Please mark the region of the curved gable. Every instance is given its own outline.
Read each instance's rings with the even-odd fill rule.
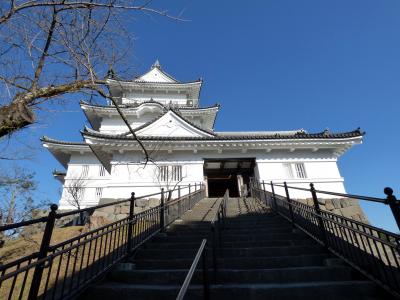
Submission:
[[[147,126],[137,131],[137,136],[147,136],[170,137],[212,137],[213,135],[201,129],[190,123],[180,116],[175,113],[174,111],[170,110],[158,119]]]

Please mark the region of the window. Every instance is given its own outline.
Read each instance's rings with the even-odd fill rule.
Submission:
[[[286,178],[290,179],[297,178],[307,178],[304,163],[284,163],[283,165],[285,172],[285,174]]]
[[[105,176],[105,168],[103,166],[99,166],[99,176],[101,177]]]
[[[296,172],[296,177],[299,178],[307,178],[304,165],[303,163],[298,163],[294,164]]]
[[[96,200],[100,200],[100,199],[102,196],[103,188],[101,187],[97,187],[95,190],[95,198]]]
[[[89,171],[89,165],[83,165],[82,168],[82,177],[88,177]]]
[[[285,174],[287,178],[294,178],[292,170],[292,167],[290,163],[284,163]]]
[[[181,181],[183,177],[182,176],[182,166],[180,165],[174,165],[172,166],[160,166],[159,169],[159,181],[163,182],[174,181]]]

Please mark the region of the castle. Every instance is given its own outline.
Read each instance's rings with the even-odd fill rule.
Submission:
[[[218,104],[207,107],[200,107],[200,92],[203,83],[202,79],[185,82],[179,81],[164,71],[157,60],[148,72],[130,81],[121,80],[111,75],[106,81],[112,97],[117,103],[136,135],[137,140],[128,129],[114,105],[97,105],[81,102],[81,107],[91,126],[82,131],[83,141],[79,142],[60,141],[46,137],[41,138],[43,144],[67,171],[54,174],[63,182],[64,188],[60,202],[60,209],[68,209],[77,208],[71,201],[70,186],[81,184],[79,190],[80,208],[98,204],[101,199],[119,199],[128,198],[133,190],[138,196],[159,192],[161,188],[171,189],[178,186],[204,182],[209,197],[221,196],[228,187],[232,198],[246,193],[250,178],[254,177],[259,180],[279,182],[285,181],[292,186],[307,187],[312,181],[318,189],[345,193],[344,180],[340,174],[337,163],[338,158],[350,148],[362,142],[363,134],[359,129],[347,132],[333,133],[327,130],[317,133],[310,133],[302,129],[287,131],[221,132],[214,129],[217,115],[220,108]],[[296,191],[292,198],[308,198],[311,196],[301,191]],[[148,153],[149,160],[145,163],[145,155],[138,138]],[[275,192],[283,194],[282,189]]]

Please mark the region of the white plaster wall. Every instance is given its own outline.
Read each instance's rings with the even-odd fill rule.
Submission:
[[[100,176],[100,169],[101,165],[95,156],[91,154],[75,154],[71,156],[70,161],[68,165],[67,173],[65,179],[64,187],[68,186],[72,184],[81,178],[85,180],[82,186],[84,188],[84,192],[83,199],[81,203],[81,208],[98,204],[98,200],[95,196],[95,192],[96,188],[101,187],[103,188],[103,194],[111,177],[105,170],[104,176]],[[76,209],[76,207],[72,205],[69,195],[65,188],[63,190],[59,205],[61,209]],[[86,177],[82,177],[82,171],[84,165],[88,165],[88,174]]]
[[[127,104],[136,102],[138,103],[146,101],[150,101],[152,99],[155,101],[165,104],[171,103],[186,106],[188,97],[186,93],[179,93],[181,94],[171,92],[167,93],[157,93],[144,91],[144,93],[140,91],[141,92],[133,92],[125,93],[122,98],[122,103]]]
[[[291,152],[274,150],[268,153],[264,150],[250,151],[243,153],[239,150],[230,150],[219,153],[215,151],[208,151],[199,149],[196,154],[192,151],[174,151],[170,154],[166,151],[154,151],[152,157],[158,165],[182,165],[183,178],[179,185],[195,184],[203,181],[203,163],[205,158],[256,158],[255,175],[257,179],[267,182],[272,181],[281,183],[285,181],[292,186],[309,188],[309,183],[314,182],[316,189],[339,192],[345,192],[343,181],[338,169],[336,160],[329,151],[320,151],[316,152],[306,151]],[[120,153],[116,151],[114,155],[114,159],[111,176],[106,171],[106,176],[100,178],[99,173],[100,165],[95,156],[87,154],[76,154],[71,157],[66,178],[65,184],[81,173],[82,165],[89,165],[89,172],[85,186],[85,200],[81,207],[96,205],[98,201],[95,197],[95,187],[103,187],[102,198],[123,199],[130,197],[131,192],[135,192],[137,197],[159,192],[161,187],[167,188],[174,186],[177,182],[161,183],[157,180],[154,164],[149,163],[145,166],[140,162],[143,158],[142,154],[130,152]],[[303,162],[307,175],[306,179],[292,178],[287,178],[284,164],[289,163]],[[290,195],[294,198],[309,198],[312,196],[307,192],[290,190]],[[60,209],[73,209],[66,201],[64,192],[60,202]],[[284,189],[277,187],[275,192],[284,196]],[[321,194],[319,197],[332,198],[332,196],[325,196]],[[177,197],[177,192],[172,196]]]
[[[312,181],[316,189],[341,193],[345,193],[344,180],[341,176],[337,164],[337,160],[332,156],[330,152],[321,150],[320,152],[308,152],[279,154],[279,155],[272,153],[259,156],[256,161],[258,170],[258,180],[267,182],[271,181],[282,184],[286,181],[289,186],[305,188],[309,189]],[[294,178],[288,177],[285,165],[287,163],[304,163],[307,178],[296,178],[295,172],[293,172]],[[290,189],[290,196],[294,198],[310,198],[311,194],[308,192]],[[284,189],[280,187],[276,187],[275,192],[281,195],[285,195]],[[329,195],[319,194],[318,196],[322,198],[335,198]],[[265,185],[267,190],[271,190],[269,185]]]
[[[105,173],[105,176],[99,176],[100,164],[95,156],[77,154],[72,156],[68,168],[64,186],[67,186],[82,175],[83,165],[89,165],[89,172],[84,184],[84,199],[81,204],[81,208],[89,206],[97,205],[99,201],[95,194],[96,188],[103,187],[102,198],[108,198],[116,200],[130,198],[131,192],[135,192],[137,197],[160,192],[163,187],[165,190],[175,188],[177,185],[186,186],[190,184],[192,192],[204,180],[203,175],[203,160],[196,157],[191,156],[190,153],[170,154],[167,152],[158,152],[153,157],[155,164],[149,162],[146,166],[142,163],[137,163],[143,159],[142,155],[115,153],[115,160],[112,164],[112,174]],[[179,182],[170,181],[165,183],[158,180],[157,166],[168,165],[181,165],[183,179]],[[68,199],[68,193],[64,188],[60,202],[60,209],[76,209]],[[189,189],[182,190],[182,194],[187,194]],[[179,192],[176,190],[172,196],[177,197]]]
[[[123,133],[128,131],[127,127],[123,121],[120,117],[115,116],[113,117],[103,119],[100,126],[99,131],[105,133]],[[141,116],[139,119],[131,116],[128,116],[127,118],[129,122],[133,129],[134,129],[146,123],[151,121],[157,117],[157,114],[148,114]]]

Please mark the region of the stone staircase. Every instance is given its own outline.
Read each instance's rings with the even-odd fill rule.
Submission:
[[[386,293],[326,251],[325,249],[299,230],[294,230],[290,223],[251,198],[245,199],[234,198],[228,200],[226,225],[222,237],[222,247],[218,259],[218,271],[217,282],[211,284],[211,299],[291,299],[391,299]],[[170,226],[165,233],[160,234],[137,251],[130,262],[120,264],[111,272],[106,280],[89,290],[85,295],[85,299],[175,299],[203,238],[207,236],[211,247],[210,221],[214,216],[221,199],[205,198],[179,220]],[[186,299],[202,299],[202,274],[200,268],[193,277]],[[211,280],[211,248],[208,253]]]

